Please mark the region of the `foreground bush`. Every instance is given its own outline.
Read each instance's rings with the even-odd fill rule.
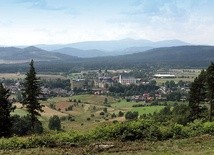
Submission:
[[[179,124],[175,123],[171,123],[167,125],[163,125],[152,120],[138,120],[134,121],[130,121],[121,123],[119,122],[103,125],[87,133],[82,134],[75,132],[54,132],[51,134],[36,135],[28,137],[14,137],[6,139],[7,138],[0,138],[0,149],[28,148],[45,147],[58,147],[69,144],[78,143],[87,143],[95,141],[111,140],[130,141],[138,140],[155,141],[159,141],[171,139],[185,138],[203,135],[204,134],[208,134],[213,135],[214,131],[214,122],[207,122],[203,123],[202,121],[198,120],[188,124],[186,126]]]

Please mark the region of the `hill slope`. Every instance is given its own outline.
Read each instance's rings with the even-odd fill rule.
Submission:
[[[175,47],[168,47],[152,49],[145,52],[137,53],[129,55],[124,56],[122,56],[130,59],[140,60],[144,60],[154,62],[152,61],[161,62],[173,62],[192,61],[210,61],[214,60],[214,47],[212,46],[179,46]]]
[[[31,46],[26,48],[20,49],[22,48],[8,47],[0,47],[0,59],[1,61],[20,62],[26,62],[30,60],[30,59],[34,59],[36,61],[44,61],[61,60],[74,60],[78,59],[77,57],[69,56],[64,54],[58,53],[49,52],[35,47],[33,46]]]
[[[93,50],[81,50],[76,48],[66,47],[64,48],[59,49],[51,51],[54,52],[61,53],[63,54],[70,55],[83,58],[97,57],[109,55],[106,52],[94,49],[95,50],[91,49]]]
[[[89,67],[90,63],[89,62],[93,63],[93,67],[100,66],[102,67],[107,66],[117,66],[122,68],[131,67],[138,67],[148,63],[151,64],[160,64],[186,66],[205,66],[209,64],[210,62],[214,60],[214,46],[179,46],[177,47],[168,47],[152,49],[147,51],[119,56],[104,57],[97,59],[98,58],[93,58],[85,60],[85,64],[86,62]]]

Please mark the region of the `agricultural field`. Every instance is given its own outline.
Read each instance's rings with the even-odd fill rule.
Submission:
[[[180,80],[190,82],[192,82],[195,78],[196,77],[200,74],[201,70],[202,69],[173,69],[169,70],[170,74],[176,75],[175,76],[175,78],[157,78],[155,79],[158,85],[162,85],[161,84],[166,82],[167,81],[171,81],[171,80],[175,81],[175,83],[179,82]]]
[[[19,73],[0,73],[0,79],[12,79],[16,80],[19,79],[23,79],[27,76],[25,74]],[[37,78],[38,77],[42,79],[66,79],[66,77],[62,75],[58,74],[37,74]]]

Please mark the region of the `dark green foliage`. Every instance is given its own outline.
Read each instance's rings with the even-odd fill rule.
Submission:
[[[61,122],[60,118],[56,115],[52,116],[54,117],[50,117],[48,126],[50,130],[57,130],[57,131],[61,130]]]
[[[60,88],[65,89],[69,91],[70,89],[71,83],[70,85],[70,80],[66,79],[67,80],[59,79],[54,80],[50,79],[52,80],[42,80],[41,83],[42,83],[44,87],[52,89],[56,88]]]
[[[73,109],[73,105],[70,105],[67,109],[67,111],[72,111]]]
[[[107,108],[103,108],[103,112],[106,113],[107,113]]]
[[[106,114],[102,111],[101,113],[100,111],[100,115],[102,115],[102,116]]]
[[[15,107],[13,107],[11,102],[9,102],[8,97],[10,96],[9,94],[9,90],[5,89],[3,85],[2,84],[1,82],[0,84],[0,137],[9,137],[11,134],[11,129],[12,125],[10,113],[15,110]]]
[[[175,91],[173,92],[168,95],[167,96],[167,100],[170,101],[180,101],[180,100],[182,96],[181,92],[177,91]]]
[[[120,96],[125,96],[140,95],[144,93],[148,93],[153,92],[159,88],[158,86],[152,85],[148,84],[150,85],[134,85],[132,84],[127,86],[123,85],[122,85],[118,83],[118,84],[113,85],[115,86],[110,86],[109,89],[110,92],[116,94]]]
[[[131,107],[144,107],[146,105],[142,104],[135,104]]]
[[[40,112],[43,112],[42,107],[43,107],[39,102],[39,96],[41,93],[40,85],[39,84],[39,80],[36,76],[36,74],[34,66],[34,62],[35,61],[31,60],[29,72],[27,72],[26,77],[24,83],[23,98],[23,102],[22,102],[25,106],[30,116],[31,121],[31,125],[32,131],[34,131],[35,125],[38,119],[37,120],[37,116],[40,116]]]
[[[190,87],[189,98],[190,115],[190,118],[191,120],[198,119],[202,117],[201,115],[204,111],[202,104],[205,100],[206,96],[206,86],[205,88],[206,80],[206,72],[203,70],[202,70],[199,76],[195,78],[193,83],[192,83]]]
[[[124,114],[121,110],[120,112],[119,110],[118,117],[120,117],[124,116]]]
[[[116,118],[117,117],[115,113],[114,112],[111,116],[111,118]]]
[[[108,99],[106,97],[104,100],[104,104],[108,104]]]
[[[134,111],[135,112],[128,111],[125,115],[126,120],[134,120],[138,118],[138,112]]]
[[[212,61],[211,65],[207,68],[207,73],[206,77],[207,77],[206,79],[208,92],[207,95],[210,106],[210,121],[212,121],[212,118],[214,114],[214,64]]]
[[[43,128],[41,122],[38,120],[36,120],[35,124],[34,131],[32,131],[31,126],[31,119],[29,115],[21,117],[18,115],[14,115],[12,118],[12,125],[13,123],[12,129],[12,133],[19,136],[22,136],[30,134],[33,132],[34,133],[41,134],[43,132]]]

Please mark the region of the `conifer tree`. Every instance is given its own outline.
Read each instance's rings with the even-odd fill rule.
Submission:
[[[8,97],[10,96],[9,91],[10,90],[5,89],[3,85],[2,84],[1,82],[0,84],[0,137],[9,137],[11,135],[11,131],[12,125],[10,113],[15,110],[15,107],[11,105],[13,104],[10,101],[9,103]]]
[[[30,117],[31,127],[32,132],[36,131],[35,130],[35,126],[38,121],[37,116],[40,116],[40,112],[43,112],[42,107],[43,107],[39,102],[39,96],[41,93],[40,85],[39,80],[36,76],[36,72],[34,66],[34,62],[35,61],[31,60],[29,72],[27,72],[24,84],[23,97],[23,105],[25,105]]]
[[[207,85],[207,95],[210,106],[210,121],[212,121],[213,114],[214,108],[214,65],[213,61],[209,67],[208,66],[207,73],[207,79],[206,77]]]
[[[202,113],[204,108],[202,106],[202,102],[205,100],[206,96],[206,84],[205,86],[206,80],[206,72],[203,70],[202,70],[199,76],[195,78],[194,82],[191,84],[190,88],[189,99],[190,115],[190,120],[198,119],[200,117],[200,113]]]

